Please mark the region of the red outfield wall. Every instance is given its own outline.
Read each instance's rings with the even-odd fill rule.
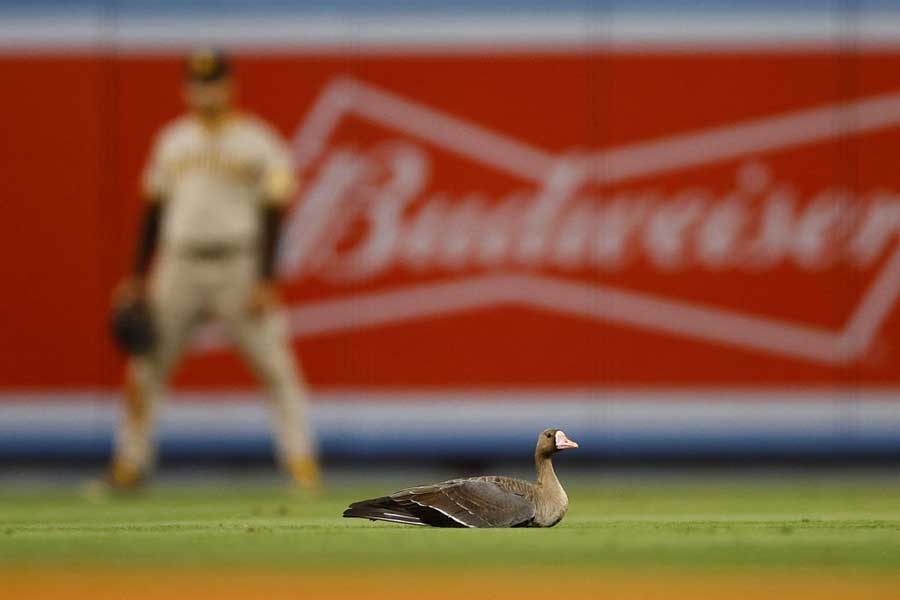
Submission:
[[[897,243],[900,226],[900,52],[848,54],[794,50],[790,52],[676,53],[341,55],[238,54],[242,105],[268,119],[295,144],[302,185],[282,249],[284,292],[306,374],[316,387],[743,388],[808,386],[895,387],[900,381],[900,256]],[[7,55],[0,57],[4,143],[0,147],[4,211],[0,235],[4,287],[0,391],[112,388],[122,367],[107,339],[105,320],[110,289],[130,263],[139,207],[136,182],[153,133],[179,112],[180,63],[173,56]],[[212,343],[196,353],[178,376],[183,387],[249,386],[251,377],[235,358]]]

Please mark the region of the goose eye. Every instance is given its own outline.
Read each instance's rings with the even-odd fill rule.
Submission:
[[[552,436],[552,434],[548,432],[544,435],[548,438],[551,438]]]

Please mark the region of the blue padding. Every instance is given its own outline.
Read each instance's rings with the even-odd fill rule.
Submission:
[[[580,459],[704,458],[760,458],[788,456],[800,458],[834,458],[860,456],[900,456],[900,432],[861,436],[814,434],[782,434],[669,436],[653,434],[610,434],[571,429],[568,433],[582,445],[577,454]],[[439,460],[520,460],[533,451],[533,440],[517,434],[495,432],[488,435],[426,435],[381,436],[376,434],[350,437],[344,434],[323,432],[321,436],[322,451],[325,458],[347,460],[383,459],[432,461]],[[96,460],[108,456],[111,445],[111,436],[47,435],[34,434],[5,436],[0,441],[0,460]],[[198,435],[169,435],[161,439],[161,456],[166,461],[227,458],[250,460],[269,457],[273,454],[271,438],[266,435],[233,436],[226,438]]]

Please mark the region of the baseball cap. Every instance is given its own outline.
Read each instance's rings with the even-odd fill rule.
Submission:
[[[187,58],[186,63],[186,78],[191,81],[202,82],[210,82],[217,81],[226,77],[230,74],[231,68],[230,60],[221,50],[213,48],[200,48],[191,52]]]

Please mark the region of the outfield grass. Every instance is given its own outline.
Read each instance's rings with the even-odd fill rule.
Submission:
[[[561,525],[549,530],[439,530],[340,518],[341,510],[351,501],[391,491],[395,484],[332,488],[316,496],[289,493],[277,487],[156,487],[131,497],[90,498],[77,491],[0,492],[0,568],[59,567],[132,567],[255,568],[301,570],[404,566],[481,569],[557,566],[580,569],[638,569],[657,568],[717,570],[758,569],[777,571],[900,573],[900,485],[888,482],[830,481],[731,481],[647,483],[601,479],[569,485],[570,513]]]

